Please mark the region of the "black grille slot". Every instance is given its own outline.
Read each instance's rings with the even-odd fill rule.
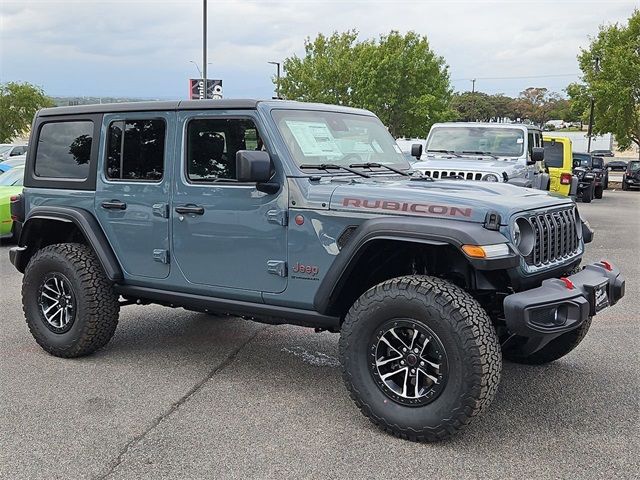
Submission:
[[[527,264],[539,267],[559,261],[574,255],[579,248],[575,207],[567,209],[535,214],[527,218],[533,227],[535,239],[534,247],[530,255],[525,258]]]
[[[342,233],[337,240],[337,245],[340,250],[347,244],[354,233],[357,229],[359,227],[355,226],[348,226]]]

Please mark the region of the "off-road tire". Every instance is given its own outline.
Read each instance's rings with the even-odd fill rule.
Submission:
[[[369,289],[351,307],[342,326],[339,347],[344,380],[351,397],[365,416],[382,429],[396,436],[413,441],[438,441],[453,435],[489,406],[498,387],[502,364],[499,342],[488,315],[475,299],[459,287],[442,279],[426,276],[405,276],[386,281]],[[448,378],[443,390],[431,403],[419,406],[407,406],[393,400],[375,383],[368,357],[375,333],[384,323],[397,318],[408,318],[420,325],[425,325],[436,334],[444,347],[448,363]]]
[[[596,199],[602,199],[603,197],[603,190],[604,190],[603,186],[598,186],[600,187],[596,187],[595,190],[594,195]]]
[[[591,317],[588,317],[580,327],[566,333],[551,341],[541,349],[529,355],[522,355],[517,348],[505,349],[503,352],[503,358],[509,362],[533,365],[539,365],[553,362],[565,356],[577,347],[585,337],[591,325]]]
[[[92,249],[85,245],[73,243],[66,243],[47,246],[36,253],[31,259],[25,271],[22,289],[23,309],[29,329],[38,344],[51,355],[66,358],[78,357],[88,355],[105,346],[114,334],[118,323],[119,309],[118,295],[114,291],[111,282],[107,279],[101,266]],[[39,302],[41,287],[46,276],[51,274],[61,274],[69,281],[75,300],[75,317],[69,330],[63,333],[55,333],[48,327]]]
[[[622,190],[625,191],[629,190],[629,189],[628,185],[626,181],[626,177],[623,176],[622,183]]]
[[[591,203],[592,200],[594,195],[594,187],[592,183],[587,189],[583,190],[582,195],[582,202],[585,203]]]

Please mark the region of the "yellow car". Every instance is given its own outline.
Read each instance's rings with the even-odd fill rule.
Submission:
[[[572,144],[570,139],[565,137],[548,134],[543,135],[544,157],[544,164],[545,168],[548,172],[550,179],[549,191],[558,193],[566,196],[575,195],[577,191],[578,184],[577,179],[572,173],[573,165]]]

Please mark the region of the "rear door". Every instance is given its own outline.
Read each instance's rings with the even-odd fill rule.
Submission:
[[[101,152],[96,186],[95,209],[99,221],[127,276],[166,278],[169,274],[169,229],[168,208],[171,179],[171,166],[173,159],[175,112],[124,112],[120,114],[109,114],[104,116]]]

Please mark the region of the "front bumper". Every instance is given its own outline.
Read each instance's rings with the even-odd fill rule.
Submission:
[[[625,280],[617,267],[605,261],[586,266],[582,271],[565,278],[554,278],[543,281],[540,287],[524,291],[507,296],[504,301],[504,314],[508,330],[512,334],[528,337],[547,335],[555,335],[578,328],[588,317],[593,316],[602,309],[615,304],[625,294]]]

